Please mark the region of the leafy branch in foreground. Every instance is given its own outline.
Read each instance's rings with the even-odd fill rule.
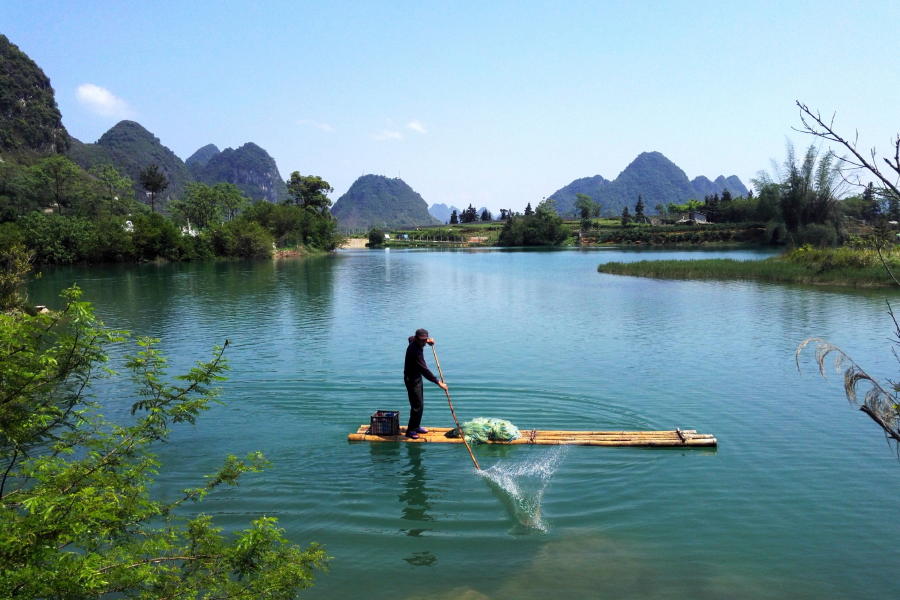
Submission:
[[[834,367],[839,372],[843,371],[845,395],[851,404],[860,406],[860,410],[872,418],[884,431],[887,439],[894,442],[896,451],[900,452],[900,382],[887,381],[886,387],[868,374],[844,352],[832,344],[820,338],[811,338],[803,341],[798,347],[795,356],[798,371],[800,371],[799,357],[804,348],[810,344],[815,344],[815,358],[822,376],[826,377],[825,364],[829,357],[833,355]],[[897,349],[900,344],[900,326],[888,302],[888,309],[895,327],[892,354],[900,361]],[[860,405],[859,399],[859,388],[861,384],[869,385]]]
[[[125,424],[111,423],[98,412],[101,406],[88,395],[94,379],[116,375],[106,367],[108,345],[124,342],[126,333],[106,329],[94,317],[91,304],[80,301],[81,291],[74,287],[63,294],[68,303],[63,311],[31,316],[18,310],[0,313],[0,596],[12,598],[92,598],[108,596],[135,598],[289,598],[312,584],[314,570],[328,567],[324,550],[315,543],[304,549],[289,543],[273,518],[254,519],[246,529],[227,536],[204,514],[189,519],[178,510],[186,501],[197,502],[221,485],[237,485],[243,473],[260,471],[268,464],[258,452],[243,459],[231,456],[202,485],[184,490],[179,498],[158,499],[150,492],[160,464],[151,451],[153,444],[166,441],[174,424],[193,423],[220,394],[214,385],[224,380],[226,344],[213,350],[213,358],[174,378],[167,377],[165,357],[156,349],[157,339],[139,339],[140,351],[126,359],[138,397],[132,408],[133,418]]]

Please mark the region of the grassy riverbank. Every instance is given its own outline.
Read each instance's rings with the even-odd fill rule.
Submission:
[[[844,248],[818,250],[804,247],[770,259],[741,261],[729,259],[639,261],[630,263],[612,262],[599,265],[598,271],[602,273],[668,279],[744,280],[836,286],[865,287],[897,286],[874,251]],[[894,249],[885,253],[885,258],[894,275],[900,277],[900,251]]]

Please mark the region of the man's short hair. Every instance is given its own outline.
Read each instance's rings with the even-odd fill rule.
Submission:
[[[426,339],[429,337],[428,331],[423,328],[421,328],[416,330],[415,334],[417,338],[421,338]]]

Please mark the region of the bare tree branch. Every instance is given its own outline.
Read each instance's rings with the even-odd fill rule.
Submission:
[[[898,197],[900,197],[900,189],[897,182],[892,182],[879,169],[877,165],[877,157],[875,149],[871,149],[871,163],[857,150],[858,132],[854,141],[850,142],[836,133],[833,127],[834,115],[827,124],[818,111],[814,114],[807,106],[799,101],[795,101],[801,112],[802,129],[792,128],[798,132],[815,136],[844,146],[855,157],[856,161],[845,158],[838,158],[842,162],[848,164],[857,169],[865,169],[873,175],[889,190]],[[895,148],[894,162],[885,157],[883,161],[900,176],[900,133],[895,140],[891,140]]]

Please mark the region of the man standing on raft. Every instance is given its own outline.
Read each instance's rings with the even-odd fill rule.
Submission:
[[[409,345],[406,351],[404,369],[404,380],[408,393],[410,405],[410,416],[406,432],[406,436],[412,439],[419,439],[419,433],[427,433],[428,431],[420,426],[424,408],[423,385],[422,376],[447,391],[447,385],[437,379],[427,367],[424,358],[423,349],[426,344],[433,346],[435,342],[428,334],[427,330],[419,328],[414,335],[409,337]]]

